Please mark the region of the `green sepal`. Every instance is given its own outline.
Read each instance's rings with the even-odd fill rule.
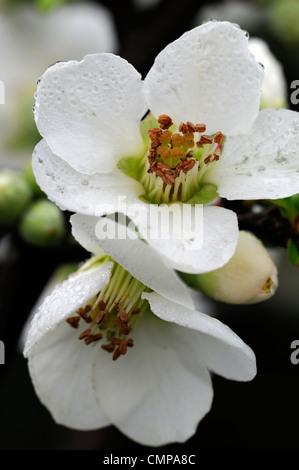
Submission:
[[[297,267],[299,267],[299,248],[291,238],[288,242],[287,249],[288,247],[288,258],[291,264]]]
[[[208,183],[203,185],[202,185],[199,191],[190,199],[186,202],[186,203],[194,205],[197,204],[206,204],[210,202],[219,197],[218,191],[218,187],[217,186],[213,184]]]
[[[139,180],[139,178],[141,170],[140,160],[139,158],[131,157],[123,157],[118,161],[117,165],[118,169],[128,176],[136,180]]]

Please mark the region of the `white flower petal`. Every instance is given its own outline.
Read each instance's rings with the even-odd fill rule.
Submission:
[[[132,439],[144,445],[157,446],[173,442],[184,442],[195,433],[198,423],[210,409],[213,393],[209,375],[206,370],[199,362],[199,358],[193,357],[186,345],[177,340],[177,326],[162,322],[153,315],[144,314],[134,333],[134,347],[129,349],[125,356],[112,363],[111,355],[99,355],[94,364],[94,381],[96,394],[100,407],[104,409],[111,421],[125,434]]]
[[[52,330],[43,336],[42,340],[32,347],[28,354],[28,364],[31,377],[37,394],[42,403],[48,408],[56,422],[75,429],[86,430],[96,429],[108,425],[110,421],[98,405],[94,393],[92,381],[92,366],[98,350],[91,345],[87,346],[83,341],[79,341],[78,336],[86,328],[86,324],[75,330],[64,322],[59,324]]]
[[[92,386],[92,364],[96,349],[88,347],[78,339],[79,334],[86,329],[86,324],[80,322],[79,328],[75,330],[64,321],[86,302],[98,293],[109,281],[112,264],[110,262],[98,267],[70,276],[68,280],[57,286],[45,300],[31,322],[24,350],[24,354],[29,360],[28,364],[32,380],[37,394],[42,402],[50,411],[56,421],[69,427],[77,429],[92,429],[101,427],[109,424],[109,420],[96,403]]]
[[[177,304],[165,299],[156,293],[143,293],[141,296],[149,301],[152,311],[160,318],[168,322],[172,322],[190,329],[196,330],[196,334],[191,345],[195,353],[200,358],[201,362],[218,374],[230,379],[242,381],[251,380],[256,374],[256,369],[255,356],[252,350],[228,327],[216,319]]]
[[[128,203],[136,202],[138,196],[144,192],[142,185],[135,180],[127,176],[117,169],[108,174],[104,174],[86,175],[75,170],[68,164],[60,158],[54,155],[44,139],[36,146],[33,156],[32,163],[33,170],[38,184],[47,195],[49,199],[56,203],[61,209],[91,215],[100,215],[112,213],[117,210],[118,205],[121,199],[125,197]]]
[[[169,114],[176,124],[188,121],[207,124],[207,133],[213,133],[220,131],[225,134],[230,135],[246,132],[253,122],[257,115],[260,101],[260,92],[263,76],[263,69],[256,61],[248,48],[248,40],[243,31],[236,26],[228,22],[209,22],[186,33],[177,40],[170,44],[158,55],[152,68],[145,79],[145,91],[148,104],[151,111],[156,117],[160,114]]]
[[[157,251],[169,267],[180,271],[194,274],[208,272],[223,266],[233,256],[238,240],[238,226],[236,214],[221,207],[196,205],[197,206],[175,204],[171,206],[144,205],[144,210],[128,208],[128,215],[137,226],[141,234],[147,241],[150,246]],[[175,214],[172,232],[171,213]],[[176,212],[171,211],[175,206]]]
[[[93,245],[97,243],[108,255],[136,278],[144,284],[165,297],[173,300],[181,304],[193,308],[193,301],[186,287],[173,270],[166,267],[161,261],[160,256],[145,243],[136,238],[136,233],[129,228],[125,229],[121,232],[121,237],[117,238],[119,226],[112,220],[76,214],[71,217],[72,231],[74,236],[79,243],[88,250],[92,249]],[[104,237],[103,239],[99,239],[100,232],[98,223],[103,223],[104,233],[107,229],[111,238]]]
[[[48,144],[53,152],[62,158],[78,171],[89,174],[100,172],[108,173],[114,169],[119,158],[126,155],[139,155],[143,150],[143,145],[140,133],[140,121],[147,109],[142,92],[141,75],[125,60],[115,55],[103,53],[86,56],[81,62],[74,61],[58,63],[49,68],[42,77],[38,85],[36,95],[35,118],[39,132],[46,138]]]
[[[31,322],[24,350],[24,355],[28,356],[30,350],[58,325],[71,315],[86,302],[96,295],[103,287],[108,284],[110,277],[110,272],[113,265],[110,261],[103,265],[79,273],[75,273],[62,283],[56,286],[52,293],[46,298]]]
[[[220,196],[229,199],[276,199],[290,196],[299,192],[299,113],[284,109],[265,109],[260,112],[258,117],[248,134],[244,136],[229,137],[225,142],[224,149],[219,161],[208,175],[209,181],[217,185]]]

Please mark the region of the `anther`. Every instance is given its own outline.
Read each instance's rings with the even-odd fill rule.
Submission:
[[[101,345],[101,348],[105,350],[110,353],[112,353],[114,351],[115,347],[116,346],[112,343],[108,343],[110,344]]]
[[[186,173],[191,170],[194,166],[196,161],[194,160],[196,159],[189,159],[184,162],[181,163],[181,168],[184,173]]]
[[[86,345],[87,345],[93,342],[100,341],[98,340],[102,339],[102,334],[96,334],[92,335],[89,335],[89,336],[85,338],[85,341]]]
[[[99,304],[98,302],[98,306],[99,310],[104,310],[105,312],[106,308],[106,305],[104,301],[103,300],[100,300]]]
[[[173,123],[172,124],[172,120],[168,115],[164,114],[158,117],[158,123],[160,124],[160,128],[164,130],[168,129]]]
[[[183,133],[183,134],[187,134],[185,133],[189,132],[187,124],[186,124],[182,122],[181,122],[179,126],[179,131]]]
[[[161,177],[164,183],[165,183],[169,185],[173,185],[175,182],[175,177],[172,175],[167,173],[163,173]]]
[[[91,329],[89,328],[87,329],[78,336],[79,340],[81,340],[89,336],[91,332]]]
[[[115,323],[118,327],[120,330],[121,334],[126,335],[130,332],[130,330],[126,323],[122,321],[118,316],[115,321]]]
[[[116,348],[113,354],[113,361],[117,360],[120,356],[121,354],[119,346],[117,349]]]
[[[172,136],[172,143],[173,147],[179,147],[184,144],[184,137],[181,135],[177,133],[174,133]]]
[[[122,355],[125,355],[127,351],[127,342],[126,340],[122,340],[122,341],[119,346],[119,350]]]
[[[127,346],[129,347],[133,347],[134,345],[133,339],[131,338],[130,337],[127,341]]]
[[[218,144],[218,145],[222,145],[222,144],[224,137],[222,133],[221,132],[217,132],[214,137],[214,142]]]
[[[214,161],[218,161],[220,157],[218,156],[220,155],[215,154],[211,154],[207,156],[204,161],[205,164],[212,163]]]
[[[136,308],[130,313],[134,315],[135,314],[139,313],[141,310],[140,308]]]
[[[86,306],[91,308],[87,308],[87,310],[86,311],[86,307],[82,307],[77,310],[77,313],[88,323],[89,323],[93,320],[87,315],[87,312],[92,308],[89,306]]]
[[[153,148],[157,148],[160,144],[160,140],[159,138],[162,133],[162,130],[157,128],[153,128],[148,130],[148,133],[151,140],[151,145]]]
[[[196,124],[195,127],[195,132],[197,132],[201,133],[206,131],[206,125],[204,124]]]
[[[160,136],[159,141],[160,139],[160,143],[166,145],[170,143],[172,135],[172,132],[167,130],[165,130]]]
[[[121,321],[127,324],[128,323],[128,319],[129,319],[127,314],[125,310],[121,310],[119,313],[119,317]]]
[[[71,326],[76,329],[79,327],[80,316],[72,316],[74,317],[70,317],[66,319],[66,322]]]
[[[213,140],[209,135],[202,135],[199,142],[196,144],[199,146],[201,146],[197,144],[205,145],[206,144],[212,144]]]
[[[95,323],[99,325],[103,320],[105,316],[106,313],[105,310],[100,310],[96,316],[94,322],[95,320]]]
[[[189,131],[190,132],[195,132],[195,125],[191,122],[187,121],[186,124]]]

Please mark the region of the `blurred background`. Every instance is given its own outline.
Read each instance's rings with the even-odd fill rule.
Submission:
[[[40,139],[35,127],[32,111],[36,81],[53,62],[73,59],[80,60],[89,52],[114,52],[127,59],[145,77],[159,51],[187,30],[211,18],[236,22],[252,36],[264,39],[282,67],[286,82],[286,98],[282,105],[299,112],[299,106],[290,102],[291,83],[299,78],[299,0],[204,1],[184,0],[104,0],[100,2],[49,0],[23,1],[0,1],[0,80],[5,84],[5,104],[0,104],[0,337],[5,345],[5,364],[0,366],[0,450],[91,449],[145,449],[128,439],[112,426],[95,432],[77,432],[55,424],[47,410],[41,405],[35,394],[22,353],[22,331],[42,292],[49,282],[55,283],[73,270],[78,263],[87,258],[87,253],[74,242],[69,231],[69,213],[62,213],[46,199],[35,183],[29,160],[35,145]],[[242,384],[213,376],[215,396],[211,412],[200,423],[196,434],[184,444],[175,444],[160,448],[172,452],[230,449],[275,450],[299,450],[298,425],[299,419],[298,390],[299,366],[291,363],[291,342],[299,338],[299,270],[288,261],[284,223],[276,212],[262,225],[244,218],[244,207],[236,202],[232,208],[238,212],[240,227],[253,230],[268,245],[279,270],[279,286],[275,297],[263,303],[243,306],[229,305],[196,296],[198,309],[204,301],[203,311],[215,315],[234,330],[254,351],[257,358],[258,374],[254,381]]]

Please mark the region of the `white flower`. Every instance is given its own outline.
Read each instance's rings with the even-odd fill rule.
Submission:
[[[37,80],[46,67],[60,60],[81,59],[89,52],[103,51],[115,52],[117,45],[116,32],[109,12],[104,8],[87,2],[60,6],[47,13],[41,11],[33,5],[19,3],[14,7],[1,8],[0,17],[0,42],[1,80],[4,84],[5,90],[5,105],[1,105],[0,124],[0,165],[15,168],[23,167],[31,155],[33,146],[37,140],[30,146],[28,136],[26,142],[30,150],[24,148],[24,142],[15,142],[19,137],[19,133],[33,132],[33,140],[36,132],[33,118],[31,128],[30,123],[34,101],[33,96]]]
[[[160,257],[140,240],[105,240],[102,245],[111,258],[104,255],[94,234],[94,227],[98,219],[86,216],[76,215],[72,217],[73,232],[78,241],[97,254],[96,262],[91,261],[54,290],[41,306],[31,323],[24,352],[29,362],[29,369],[36,392],[42,402],[50,411],[56,422],[75,429],[90,430],[113,424],[130,438],[143,444],[155,446],[177,441],[184,442],[195,433],[198,423],[210,409],[213,393],[208,369],[227,378],[242,381],[252,380],[256,372],[255,357],[251,349],[226,326],[217,320],[195,310],[187,289],[174,272],[161,264]]]
[[[227,22],[209,22],[188,32],[165,48],[157,57],[153,66],[143,82],[140,75],[127,61],[111,54],[87,55],[83,61],[57,64],[46,71],[39,84],[36,95],[35,117],[38,129],[44,139],[37,145],[33,159],[34,173],[41,187],[60,208],[92,216],[123,211],[118,208],[118,197],[126,195],[128,208],[141,200],[152,203],[195,202],[193,222],[201,217],[199,204],[212,200],[218,194],[229,199],[250,199],[286,197],[299,191],[299,114],[293,111],[268,109],[259,112],[260,94],[264,71],[248,48],[248,37],[240,28]],[[234,213],[219,207],[203,207],[203,243],[201,249],[191,250],[185,249],[190,241],[183,228],[181,239],[167,241],[147,236],[146,227],[150,233],[155,229],[148,217],[151,204],[146,204],[140,213],[127,212],[149,244],[160,253],[172,268],[191,273],[208,272],[224,265],[233,255],[238,239],[237,219]],[[141,119],[149,108],[160,123],[149,117],[140,127]],[[142,139],[147,126],[150,130],[150,142]]]
[[[283,108],[287,107],[287,83],[284,74],[282,65],[272,53],[267,43],[261,39],[253,37],[249,39],[249,48],[259,62],[262,63],[265,69],[265,74],[262,88],[261,103],[262,108],[272,107]]]

